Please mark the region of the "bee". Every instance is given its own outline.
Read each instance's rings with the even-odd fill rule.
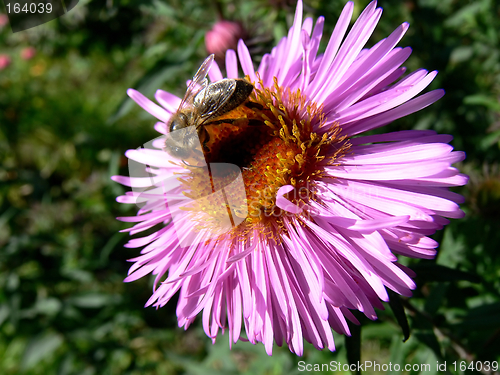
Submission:
[[[206,127],[210,125],[219,125],[224,123],[235,124],[237,119],[224,118],[218,119],[246,102],[255,87],[244,79],[225,79],[209,84],[208,83],[207,75],[214,59],[213,53],[202,64],[193,78],[179,107],[168,124],[169,134],[165,142],[164,150],[173,157],[184,160],[192,159],[197,160],[204,156],[203,151],[198,148],[199,143],[205,150],[210,137]]]

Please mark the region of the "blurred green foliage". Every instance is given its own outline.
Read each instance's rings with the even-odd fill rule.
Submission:
[[[436,261],[401,260],[417,271],[418,288],[411,299],[395,297],[374,323],[362,318],[362,325],[348,341],[336,334],[337,352],[317,351],[308,344],[302,359],[277,346],[272,357],[266,355],[263,346],[240,342],[230,351],[224,335],[213,346],[198,323],[185,332],[177,327],[174,300],[160,310],[142,308],[151,293],[152,284],[148,277],[127,285],[122,282],[135,251],[122,247],[128,237],[118,231],[126,227],[114,217],[134,213],[134,208],[116,204],[115,199],[125,188],[110,181],[111,174],[127,174],[125,150],[135,148],[155,137],[153,118],[125,97],[126,88],[135,87],[150,98],[158,87],[182,96],[186,81],[206,55],[203,42],[204,34],[220,16],[242,22],[250,34],[248,42],[257,56],[284,35],[292,22],[295,2],[285,0],[220,1],[181,0],[80,0],[78,6],[59,20],[13,35],[8,26],[0,30],[0,53],[11,57],[13,64],[0,71],[0,374],[297,374],[300,359],[310,363],[348,362],[348,358],[381,363],[431,364],[431,373],[437,373],[435,363],[447,361],[449,373],[457,374],[452,361],[500,361],[500,169],[500,5],[493,0],[381,0],[384,14],[371,43],[386,36],[400,23],[409,20],[411,27],[401,46],[411,45],[414,52],[407,64],[410,71],[422,67],[441,71],[431,86],[444,88],[448,94],[432,107],[389,125],[382,130],[431,129],[454,135],[453,145],[469,155],[460,168],[471,176],[469,185],[456,191],[466,196],[466,219],[456,220],[434,237],[442,244]],[[326,17],[325,36],[332,31],[344,1],[312,0],[304,4],[308,15]],[[20,57],[22,48],[34,46],[37,55],[28,61]],[[403,344],[406,317],[401,313],[405,310],[411,337]],[[354,12],[359,13],[368,1],[358,1]]]

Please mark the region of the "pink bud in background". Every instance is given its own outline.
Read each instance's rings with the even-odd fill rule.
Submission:
[[[223,60],[226,52],[229,49],[236,50],[237,44],[240,39],[245,39],[246,35],[246,31],[240,23],[226,20],[221,20],[216,23],[211,30],[208,31],[205,36],[205,41],[206,49],[209,54],[215,54],[216,60]]]
[[[33,58],[36,54],[36,50],[35,48],[30,46],[22,49],[20,55],[23,60],[29,60]]]
[[[9,21],[8,16],[4,14],[0,14],[0,30],[4,28],[3,27],[9,23]]]
[[[9,56],[8,55],[0,54],[0,70],[2,70],[9,66],[11,64],[11,60]]]

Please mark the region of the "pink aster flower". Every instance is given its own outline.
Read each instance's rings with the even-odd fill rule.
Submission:
[[[421,69],[407,75],[403,66],[412,49],[396,47],[408,28],[407,22],[372,47],[364,48],[382,13],[375,1],[369,4],[347,33],[354,3],[348,2],[342,12],[324,53],[318,53],[324,21],[302,17],[302,4],[299,0],[292,29],[269,54],[264,56],[257,70],[244,43],[240,40],[237,50],[226,53],[227,76],[231,79],[239,78],[238,64],[254,88],[247,101],[206,128],[210,136],[203,146],[207,165],[211,166],[210,189],[204,181],[206,168],[177,159],[164,151],[165,139],[154,140],[150,147],[127,151],[126,155],[136,168],[131,177],[115,176],[114,181],[133,187],[133,191],[117,198],[119,202],[141,204],[137,216],[119,218],[136,224],[126,231],[135,234],[154,228],[148,235],[130,240],[126,247],[142,248],[125,281],[132,281],[153,273],[156,277],[153,293],[145,306],[163,307],[176,293],[180,292],[177,308],[179,326],[188,327],[202,310],[203,328],[214,341],[220,331],[228,331],[230,344],[242,339],[242,329],[251,343],[263,342],[268,354],[272,353],[273,342],[280,346],[284,341],[295,354],[302,355],[304,338],[319,349],[335,350],[332,330],[350,335],[346,319],[358,323],[350,310],[359,310],[371,319],[376,319],[375,308],[383,309],[382,301],[388,301],[387,289],[408,297],[415,286],[412,271],[398,263],[397,255],[419,258],[434,258],[438,244],[428,236],[448,223],[448,218],[460,218],[462,197],[449,191],[448,187],[466,184],[468,178],[450,165],[464,159],[464,152],[452,152],[451,135],[439,135],[430,130],[413,130],[363,136],[362,133],[382,126],[426,107],[443,96],[443,89],[420,94],[438,73]],[[171,119],[182,99],[160,90],[155,94],[160,107],[132,89],[127,92],[141,107],[160,120],[154,128],[167,137]],[[216,182],[216,165],[235,165],[237,179],[227,173]],[[224,77],[214,62],[209,72],[210,81],[218,82]],[[227,189],[230,180],[244,186],[245,197],[237,197],[237,189]]]

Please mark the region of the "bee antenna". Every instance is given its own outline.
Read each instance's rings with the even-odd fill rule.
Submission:
[[[194,168],[204,168],[200,166],[195,166],[187,164],[183,159],[182,161],[186,166]]]

